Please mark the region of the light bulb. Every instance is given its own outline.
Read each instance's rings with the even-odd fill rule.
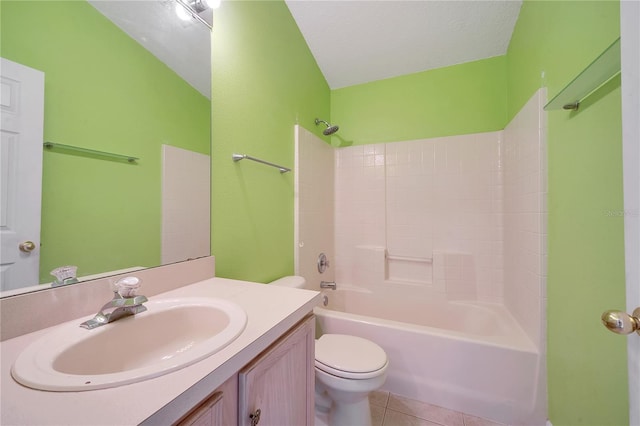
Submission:
[[[209,8],[214,9],[215,9],[219,8],[221,4],[221,0],[205,0],[205,1]]]
[[[178,2],[176,2],[175,7],[175,11],[177,16],[182,20],[187,21],[191,19],[191,14],[187,11],[183,5]]]

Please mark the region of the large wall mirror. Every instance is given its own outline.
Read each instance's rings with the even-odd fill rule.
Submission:
[[[147,268],[209,254],[210,134],[211,103],[210,28],[195,19],[181,20],[176,16],[174,0],[120,1],[1,1],[1,57],[44,73],[44,100],[43,141],[91,150],[82,151],[62,146],[42,147],[42,187],[39,236],[28,237],[36,247],[17,253],[11,261],[38,255],[36,278],[24,279],[9,273],[2,276],[2,296],[44,288],[55,279],[49,273],[59,266],[76,265],[80,280],[138,268]],[[19,159],[10,155],[18,140],[3,128],[2,139],[3,194],[1,223],[4,231],[26,212],[12,210],[10,203],[30,194],[12,194],[10,170]],[[22,242],[3,234],[2,261],[4,271],[9,248]],[[182,214],[193,215],[195,210],[197,218],[189,218],[186,223],[205,220],[207,228],[187,229]],[[3,73],[3,108],[10,92]],[[113,157],[110,152],[139,158],[134,161]]]

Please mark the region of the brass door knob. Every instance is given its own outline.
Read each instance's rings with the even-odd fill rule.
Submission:
[[[19,247],[20,251],[27,253],[29,253],[35,249],[36,247],[36,245],[31,241],[26,241],[24,242],[19,244]]]
[[[607,311],[603,313],[601,319],[606,328],[615,333],[624,335],[636,332],[640,335],[640,307],[635,309],[632,315],[619,311]]]
[[[249,417],[250,417],[251,426],[255,426],[259,424],[261,413],[261,409],[257,409],[255,412],[251,413]]]

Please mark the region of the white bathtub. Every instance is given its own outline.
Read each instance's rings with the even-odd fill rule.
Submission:
[[[327,308],[315,308],[320,333],[337,333],[350,334],[370,339],[383,347],[390,359],[388,377],[383,389],[406,397],[512,425],[531,424],[544,424],[545,419],[539,416],[536,402],[540,363],[538,351],[508,311],[501,305],[476,302],[446,302],[431,303],[415,298],[400,300],[394,297],[378,297],[367,289],[352,288],[324,291],[329,301]]]

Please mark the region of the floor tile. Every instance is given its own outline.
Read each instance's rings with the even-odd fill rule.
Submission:
[[[505,426],[501,423],[498,423],[487,419],[471,416],[472,415],[463,414],[464,421],[464,425],[467,426]]]
[[[370,393],[369,398],[370,404],[382,407],[386,407],[388,402],[389,396],[389,392],[383,391],[374,391]]]
[[[384,391],[374,391],[369,396],[372,421],[372,426],[505,426],[507,425],[490,420],[450,410],[437,406],[403,397]],[[326,413],[316,411],[316,426],[328,426],[328,417]]]
[[[391,394],[386,408],[393,410],[439,424],[445,426],[464,426],[464,422],[462,413],[450,410],[440,407]]]
[[[384,417],[384,421],[383,426],[441,426],[435,423],[413,416],[399,412],[393,410],[387,409]]]
[[[371,408],[372,426],[383,426],[383,421],[386,409],[384,407],[373,405],[371,405]]]

